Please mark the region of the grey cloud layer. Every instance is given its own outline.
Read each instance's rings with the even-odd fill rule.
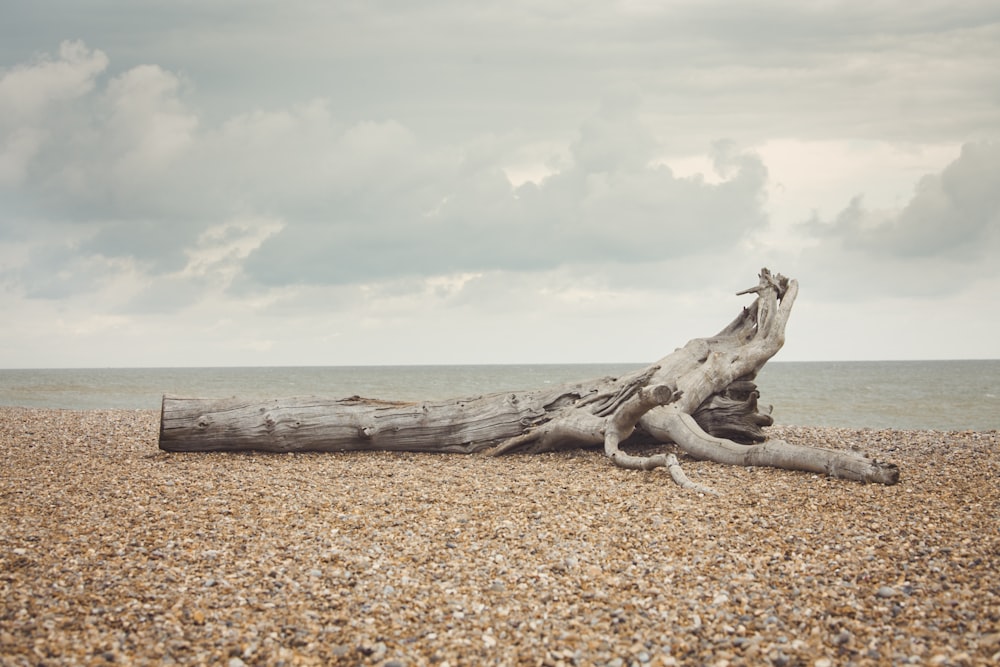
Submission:
[[[0,85],[0,181],[4,221],[0,236],[26,245],[27,259],[4,274],[40,296],[86,289],[127,262],[151,276],[182,272],[210,229],[247,218],[279,221],[254,250],[238,256],[242,285],[329,284],[488,269],[543,269],[566,263],[652,261],[700,252],[723,252],[766,228],[767,169],[759,158],[722,142],[711,148],[722,183],[679,177],[651,161],[659,152],[702,153],[719,137],[732,136],[745,146],[769,137],[968,142],[963,156],[943,173],[926,177],[909,205],[891,212],[867,211],[861,198],[830,223],[818,220],[799,230],[857,255],[919,257],[934,253],[956,257],[995,246],[996,206],[986,175],[996,169],[995,147],[977,139],[1000,135],[995,65],[1000,53],[1000,8],[995,3],[811,5],[774,1],[743,9],[728,3],[516,3],[502,7],[445,1],[387,8],[383,3],[311,3],[289,7],[267,3],[144,3],[142,13],[116,3],[28,4],[14,9],[0,31]],[[522,147],[535,142],[563,147],[547,180],[514,188],[504,172]],[[96,35],[87,42],[65,42],[56,56],[38,55],[72,34]]]
[[[452,179],[418,183],[414,191],[387,191],[380,187],[363,188],[332,204],[324,220],[311,221],[292,220],[248,259],[248,272],[268,283],[362,281],[399,275],[421,275],[497,269],[532,270],[585,261],[642,262],[731,247],[767,222],[762,207],[766,170],[755,155],[729,154],[729,147],[720,147],[719,161],[734,169],[728,180],[714,186],[697,179],[678,179],[665,167],[650,167],[612,139],[614,132],[604,137],[584,137],[574,148],[574,165],[535,184],[530,182],[514,189],[497,164],[462,165]],[[704,221],[713,220],[714,234],[704,234]],[[420,193],[433,193],[434,201],[420,201]],[[635,120],[630,116],[619,120],[626,123]]]
[[[714,185],[697,178],[676,178],[667,167],[650,166],[657,142],[640,120],[637,95],[628,91],[610,97],[583,125],[570,149],[570,164],[537,185],[529,182],[515,189],[502,169],[506,138],[496,139],[490,149],[431,146],[396,121],[343,124],[325,99],[286,110],[240,114],[213,128],[203,123],[184,100],[184,84],[175,74],[147,64],[106,79],[100,78],[107,57],[78,43],[65,44],[58,60],[46,60],[5,75],[3,86],[40,89],[31,114],[6,113],[5,125],[39,138],[30,151],[7,155],[7,190],[18,220],[44,237],[45,224],[78,225],[77,251],[94,256],[135,260],[152,273],[178,272],[201,232],[244,215],[281,219],[285,227],[248,257],[246,278],[267,284],[363,282],[396,276],[499,269],[539,269],[580,261],[645,261],[733,245],[767,221],[762,209],[766,170],[758,158],[721,143],[714,148],[717,166],[727,179]],[[704,220],[713,220],[713,234],[704,234]],[[48,83],[53,69],[62,72],[56,83]],[[47,250],[39,249],[35,258],[40,264]]]
[[[399,360],[437,362],[587,359],[638,335],[650,343],[633,356],[660,353],[662,340],[683,340],[731,316],[732,292],[764,264],[801,280],[802,359],[938,354],[962,321],[973,344],[945,352],[996,356],[995,314],[983,305],[997,292],[999,115],[1000,5],[995,0],[841,3],[610,0],[606,2],[432,0],[428,2],[272,0],[46,0],[5,5],[0,26],[0,299],[8,321],[0,331],[0,364],[327,363],[385,362],[415,332],[436,351]],[[573,353],[565,343],[582,334]]]
[[[677,129],[671,140],[694,151],[723,135],[750,145],[768,133],[853,133],[855,137],[938,140],[985,126],[997,131],[996,105],[1000,95],[993,83],[1000,36],[1000,6],[990,0],[932,3],[670,2],[534,2],[332,3],[206,2],[144,2],[141,9],[115,3],[26,3],[12,10],[0,31],[0,62],[21,62],[40,49],[77,35],[111,53],[113,75],[148,62],[192,78],[215,121],[253,108],[280,108],[321,96],[337,99],[337,115],[351,123],[370,118],[395,118],[424,137],[461,142],[487,131],[506,133],[517,128],[566,141],[582,119],[581,110],[592,108],[594,94],[625,80],[639,85],[650,104],[648,113]]]

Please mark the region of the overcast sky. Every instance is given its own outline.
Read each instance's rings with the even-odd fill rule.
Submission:
[[[823,2],[459,1],[40,0],[4,3],[0,50],[0,368],[39,367],[604,362],[651,362],[693,338],[715,334],[751,301],[734,293],[755,284],[761,266],[800,280],[800,292],[778,360],[1000,358],[1000,4],[993,0]]]

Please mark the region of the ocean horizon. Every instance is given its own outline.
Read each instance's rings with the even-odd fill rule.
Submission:
[[[525,389],[624,373],[649,365],[645,363],[591,363],[583,364],[509,364],[441,365],[139,368],[0,369],[0,406],[85,410],[110,409],[159,409],[164,394],[213,398],[236,396],[260,399],[307,395],[342,397],[354,395],[395,400],[438,400]],[[934,360],[930,361],[769,361],[757,377],[761,405],[772,405],[775,424],[921,430],[1000,430],[1000,360]]]

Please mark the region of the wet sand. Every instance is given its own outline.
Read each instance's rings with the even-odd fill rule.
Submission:
[[[67,411],[0,408],[0,665],[206,664],[239,665],[752,665],[995,665],[1000,659],[1000,434],[785,427],[770,430],[789,441],[839,448],[858,447],[901,466],[901,484],[887,488],[780,470],[735,468],[680,458],[689,477],[722,492],[717,498],[673,486],[666,473],[617,470],[597,451],[489,458],[480,456],[371,453],[319,454],[169,454],[157,450],[158,413],[151,411]]]

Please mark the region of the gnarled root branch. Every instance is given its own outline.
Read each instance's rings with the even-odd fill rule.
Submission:
[[[683,488],[702,493],[714,495],[720,495],[717,491],[710,487],[694,482],[687,477],[674,454],[668,454],[667,459],[666,467],[673,481]]]
[[[662,453],[649,456],[639,456],[628,454],[620,449],[619,444],[631,435],[642,416],[650,410],[677,401],[683,393],[667,383],[644,387],[658,367],[654,368],[636,378],[613,396],[604,396],[597,399],[585,399],[570,408],[559,417],[533,428],[518,436],[505,440],[488,452],[491,457],[514,452],[535,453],[561,449],[563,445],[577,447],[582,443],[598,444],[603,442],[606,455],[619,467],[636,470],[650,470],[662,467],[668,470],[673,480],[682,487],[704,493],[717,493],[712,489],[693,482],[685,475],[675,455]],[[580,410],[582,404],[591,408],[592,412]]]
[[[658,454],[650,456],[635,456],[622,451],[620,447],[621,441],[631,435],[640,418],[650,410],[670,403],[680,398],[681,392],[669,385],[662,384],[651,387],[645,387],[625,402],[617,412],[609,418],[604,441],[605,454],[619,467],[637,470],[650,470],[660,467],[666,467],[673,481],[683,488],[716,495],[717,491],[691,481],[682,470],[676,456],[672,454]]]
[[[643,416],[642,427],[659,440],[672,440],[684,451],[695,458],[724,464],[747,466],[764,466],[818,473],[834,477],[869,483],[892,485],[899,481],[899,470],[895,465],[866,457],[859,453],[798,445],[775,439],[756,445],[743,445],[708,434],[687,414],[668,407],[661,411],[652,411]]]

